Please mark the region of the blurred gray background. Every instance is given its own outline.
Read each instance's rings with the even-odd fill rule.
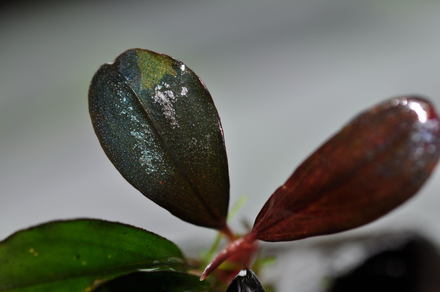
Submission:
[[[440,66],[440,1],[379,0],[365,1],[341,0],[264,1],[260,0],[176,1],[39,1],[38,7],[34,2],[18,1],[0,6],[0,119],[0,237],[4,238],[15,230],[45,221],[64,218],[91,217],[120,221],[148,229],[175,241],[190,253],[208,245],[216,232],[182,222],[145,198],[127,183],[106,158],[93,132],[88,114],[87,93],[90,79],[100,65],[111,61],[126,48],[141,47],[165,53],[183,61],[205,81],[213,96],[223,122],[231,176],[231,206],[242,194],[250,198],[231,225],[242,231],[240,220],[246,219],[251,223],[271,192],[283,182],[300,162],[355,114],[383,99],[398,95],[420,94],[428,97],[440,108],[439,70]],[[440,171],[437,171],[416,197],[393,213],[365,227],[332,237],[336,238],[384,230],[417,229],[440,242],[440,196]],[[297,291],[316,291],[306,279],[316,277],[315,273],[299,276],[301,284]],[[288,287],[292,277],[280,277],[281,287]],[[296,269],[287,264],[283,269],[307,274],[307,269]],[[280,246],[294,246],[298,243],[285,243]],[[299,255],[294,262],[305,260]]]

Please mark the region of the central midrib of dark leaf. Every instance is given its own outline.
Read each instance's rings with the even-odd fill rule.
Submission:
[[[146,119],[150,125],[152,130],[157,138],[159,142],[165,151],[164,150],[165,154],[169,159],[176,167],[178,173],[188,184],[191,189],[195,195],[205,208],[212,218],[219,219],[219,218],[211,208],[209,204],[205,200],[203,196],[197,186],[191,183],[191,181],[187,175],[182,169],[181,165],[178,162],[170,152],[167,144],[159,133],[157,124],[150,117],[151,114],[148,111],[143,105],[139,96],[129,84],[128,80],[115,68],[117,73],[121,78],[126,86],[135,97],[144,114]]]

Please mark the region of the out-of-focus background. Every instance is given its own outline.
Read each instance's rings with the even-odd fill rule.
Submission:
[[[208,245],[215,233],[208,229],[192,226],[174,217],[144,197],[126,182],[106,158],[93,132],[87,108],[87,93],[90,79],[100,65],[111,61],[126,48],[141,47],[165,53],[183,61],[204,80],[212,94],[223,122],[231,176],[231,204],[244,194],[249,199],[231,225],[242,231],[240,220],[246,219],[251,223],[272,191],[286,179],[300,162],[356,113],[386,98],[407,94],[420,94],[429,98],[440,108],[440,84],[438,74],[440,66],[440,1],[380,0],[357,1],[349,0],[264,0],[172,1],[11,1],[0,5],[0,237],[4,238],[15,230],[53,219],[91,217],[120,221],[148,229],[175,241],[190,253]],[[390,230],[415,229],[440,242],[440,169],[416,197],[393,213],[365,227],[332,238],[339,238]],[[304,253],[284,262],[282,269],[292,277],[272,275],[284,291],[316,291],[316,270],[322,270],[322,262],[310,260]],[[295,243],[283,243],[280,247],[295,247]],[[321,239],[304,240],[303,245]]]

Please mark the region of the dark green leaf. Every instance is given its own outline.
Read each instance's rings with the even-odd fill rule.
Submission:
[[[94,76],[89,91],[89,109],[95,131],[106,154],[122,175],[136,188],[146,196],[178,217],[193,224],[220,229],[224,228],[229,199],[229,186],[228,169],[223,134],[218,114],[208,91],[196,74],[182,63],[168,56],[141,49],[131,49],[120,55],[113,64],[104,64]]]
[[[176,245],[162,237],[144,230],[123,224],[91,219],[79,219],[75,220],[50,222],[15,233],[0,243],[0,291],[85,291],[101,281],[142,268],[165,270],[182,265],[183,261],[182,254]]]
[[[196,276],[183,273],[167,271],[168,272],[138,272],[123,276],[108,282],[100,286],[93,291],[100,292],[124,292],[128,291],[133,292],[142,292],[146,291],[157,292],[205,292],[210,291],[206,282],[202,282]]]

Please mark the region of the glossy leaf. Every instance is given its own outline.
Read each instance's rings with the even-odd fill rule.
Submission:
[[[173,268],[179,268],[183,263],[182,255],[179,249],[171,242],[157,235],[144,230],[123,224],[91,219],[79,219],[67,221],[54,221],[16,232],[0,243],[0,291],[84,291],[103,281],[143,268],[166,270]]]
[[[240,272],[234,279],[228,287],[226,292],[264,292],[264,290],[261,284],[256,276],[251,270],[247,269],[241,271]]]
[[[370,222],[385,214],[415,194],[429,177],[439,158],[440,152],[440,120],[431,103],[425,99],[413,97],[402,97],[386,101],[360,114],[310,156],[270,198],[256,218],[251,235],[258,239],[268,241],[286,241],[347,230]]]
[[[105,283],[93,291],[98,292],[126,292],[124,291],[137,292],[151,291],[158,292],[206,292],[210,291],[206,282],[201,282],[196,276],[180,272],[166,271],[164,272],[138,272],[123,276]]]
[[[120,55],[113,64],[104,64],[93,77],[89,92],[89,109],[95,131],[106,154],[121,174],[136,188],[146,196],[178,217],[193,224],[220,229],[225,227],[226,217],[229,199],[229,182],[227,161],[222,130],[219,117],[209,92],[195,73],[180,61],[175,60],[168,56],[141,49],[131,49]]]

